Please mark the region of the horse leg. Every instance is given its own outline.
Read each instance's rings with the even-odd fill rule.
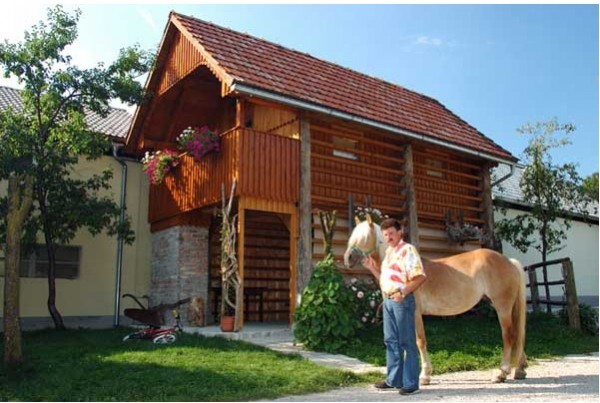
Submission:
[[[431,363],[427,351],[427,344],[423,320],[421,313],[418,310],[415,314],[416,339],[421,359],[421,367],[422,365],[419,381],[421,385],[426,385],[430,384],[432,369]]]
[[[527,374],[525,370],[528,366],[526,355],[527,354],[523,353],[520,358],[519,361],[517,368],[515,370],[514,374],[514,378],[515,380],[520,379],[525,379]]]
[[[500,383],[505,381],[511,369],[511,350],[514,342],[513,338],[514,331],[512,323],[510,311],[506,312],[503,310],[497,309],[498,318],[501,326],[503,343],[503,352],[499,371],[492,378],[492,382],[496,383]]]

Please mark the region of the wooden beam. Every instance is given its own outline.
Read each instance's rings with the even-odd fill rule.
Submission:
[[[299,231],[297,251],[296,278],[296,292],[299,297],[310,279],[311,274],[312,254],[312,223],[311,178],[311,135],[310,124],[305,116],[301,116],[300,121],[300,193],[298,211],[298,221]]]
[[[245,118],[246,104],[247,104],[246,100],[241,98],[237,98],[236,101],[236,114],[235,123],[236,127],[245,127]]]
[[[495,227],[493,211],[493,204],[491,184],[491,164],[487,163],[482,168],[482,180],[481,207],[483,210],[481,217],[484,222],[484,228],[488,235],[494,234]],[[494,249],[494,242],[492,236],[487,236],[484,242],[485,247]]]
[[[245,202],[243,197],[239,197],[238,202],[238,236],[237,240],[238,244],[237,246],[238,250],[238,269],[242,284],[241,287],[242,289],[240,294],[244,296],[244,274],[245,238]],[[241,331],[243,329],[244,319],[244,313],[245,309],[244,304],[245,302],[243,298],[240,305],[241,311],[236,315],[237,321],[235,328]]]
[[[412,145],[408,144],[405,148],[404,155],[405,164],[404,169],[405,173],[404,178],[406,197],[406,207],[408,215],[407,219],[409,227],[409,242],[419,250],[419,232],[417,208],[417,202],[415,190],[414,175],[413,152]]]

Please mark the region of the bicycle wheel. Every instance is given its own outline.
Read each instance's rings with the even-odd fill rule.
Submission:
[[[166,334],[162,334],[158,336],[157,336],[153,339],[153,343],[158,344],[170,344],[176,341],[176,335],[172,333],[168,333]]]

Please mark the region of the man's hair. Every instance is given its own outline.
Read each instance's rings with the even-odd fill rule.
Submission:
[[[380,226],[381,229],[384,230],[393,227],[398,231],[402,230],[402,225],[399,220],[398,220],[394,218],[390,218],[383,220]]]

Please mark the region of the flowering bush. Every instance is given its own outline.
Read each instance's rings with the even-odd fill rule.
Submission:
[[[220,142],[220,137],[216,132],[209,130],[207,126],[204,126],[200,128],[196,128],[188,127],[178,136],[176,140],[182,150],[185,150],[197,160],[201,159],[205,155],[214,151],[219,151],[220,147],[219,140]]]
[[[382,300],[381,290],[371,281],[359,280],[355,278],[352,278],[348,287],[351,290],[355,297],[355,302],[357,306],[357,310],[361,323],[366,324],[375,324],[379,323],[381,318],[378,315],[378,310]]]
[[[160,184],[168,172],[179,164],[179,156],[177,152],[168,149],[164,150],[159,150],[153,153],[147,152],[142,160],[144,172],[148,175],[149,179],[152,184]]]

